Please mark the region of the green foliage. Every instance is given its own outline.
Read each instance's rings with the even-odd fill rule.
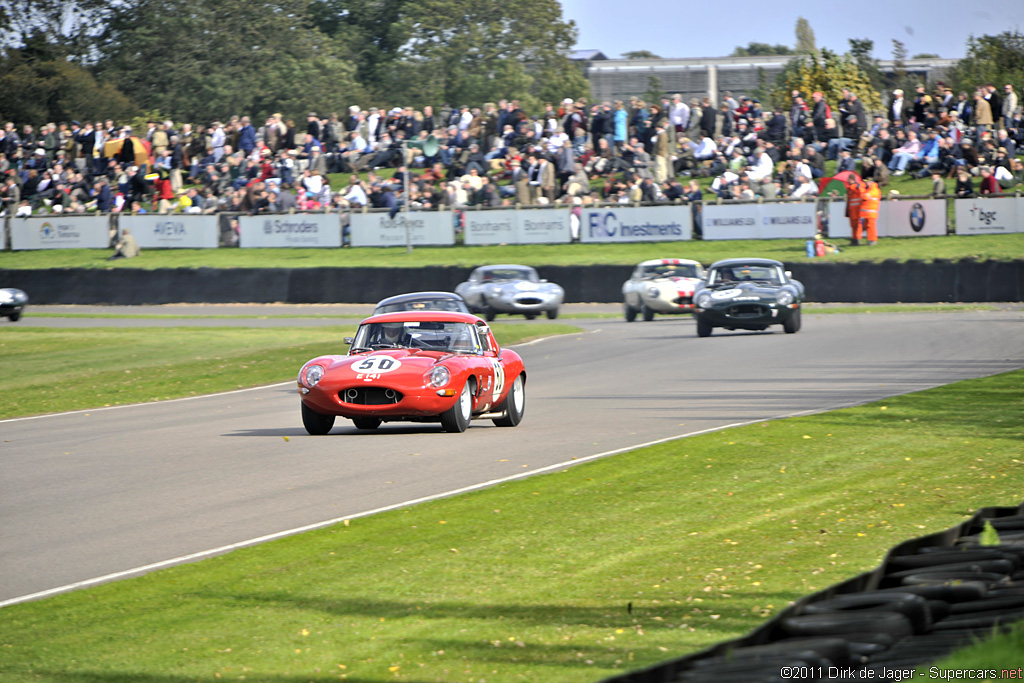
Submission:
[[[653,75],[647,76],[647,89],[642,96],[645,101],[650,104],[660,103],[665,93],[661,79]]]
[[[996,546],[1000,544],[1000,538],[998,533],[990,521],[986,520],[984,524],[983,530],[979,537],[979,545],[984,546]]]
[[[1009,83],[1015,84],[1019,92],[1020,85],[1024,80],[1024,35],[1018,29],[993,36],[984,35],[978,38],[973,37],[968,40],[965,58],[960,61],[949,71],[953,89],[971,92],[979,85],[990,83],[1000,86]]]
[[[858,95],[863,102],[866,111],[881,110],[882,106],[880,95],[872,86],[870,78],[862,72],[853,57],[846,55],[838,55],[824,47],[817,56],[811,55],[798,57],[792,60],[777,77],[775,87],[772,91],[772,99],[775,104],[789,103],[792,90],[802,91],[808,99],[811,92],[821,91],[827,100],[834,110],[842,97],[842,89],[847,88]]]
[[[795,54],[817,55],[817,49],[815,35],[808,21],[802,17],[798,17],[795,28],[796,42]]]
[[[886,82],[878,64],[878,60],[873,57],[874,42],[869,39],[856,39],[852,38],[848,40],[850,47],[849,53],[856,63],[861,72],[869,79],[873,90],[880,91],[885,89]]]
[[[737,46],[730,55],[739,57],[746,56],[777,55],[790,55],[795,54],[794,50],[787,46],[779,44],[773,45],[757,42],[751,42],[745,47]]]
[[[622,53],[622,58],[628,60],[651,59],[660,59],[661,57],[647,50],[637,50],[635,51],[630,51]]]

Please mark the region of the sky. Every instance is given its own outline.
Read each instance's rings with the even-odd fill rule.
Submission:
[[[951,0],[858,0],[793,3],[758,0],[664,0],[636,5],[626,0],[561,0],[563,18],[575,21],[580,36],[574,49],[599,49],[610,59],[619,59],[624,51],[647,50],[663,58],[727,57],[736,47],[754,42],[794,47],[796,19],[805,17],[814,33],[817,45],[841,53],[849,52],[848,38],[873,40],[875,59],[892,59],[892,39],[904,42],[908,56],[929,53],[944,58],[963,58],[969,36],[994,35],[1013,30],[1024,31],[1024,0],[955,1]]]

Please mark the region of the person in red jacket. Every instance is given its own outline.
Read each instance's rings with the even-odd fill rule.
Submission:
[[[877,222],[881,197],[881,191],[878,185],[872,179],[864,180],[864,188],[861,194],[861,204],[860,208],[861,224],[856,230],[854,237],[855,241],[859,241],[863,231],[866,231],[867,245],[872,246],[877,245]]]

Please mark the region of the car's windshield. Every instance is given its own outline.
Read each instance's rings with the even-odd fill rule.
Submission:
[[[371,323],[361,325],[355,336],[351,351],[355,352],[385,348],[410,348],[459,353],[481,353],[481,349],[474,325],[458,322],[420,321],[407,321],[403,322]]]
[[[456,312],[460,312],[464,313],[469,312],[461,301],[453,299],[430,298],[432,299],[418,299],[388,304],[378,307],[373,314],[378,314],[407,311],[432,310],[437,311]]]
[[[692,264],[657,264],[643,267],[643,277],[677,277],[700,278],[700,273],[696,265]]]
[[[711,273],[708,281],[711,285],[727,282],[758,281],[773,284],[782,284],[780,273],[777,267],[769,265],[736,264],[715,268]]]
[[[535,271],[525,268],[502,268],[500,269],[489,269],[481,272],[481,280],[484,282],[491,282],[509,280],[526,280],[534,282],[538,282],[538,277]]]

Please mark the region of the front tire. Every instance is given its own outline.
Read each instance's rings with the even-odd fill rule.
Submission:
[[[697,335],[702,338],[708,337],[712,334],[713,326],[712,324],[701,317],[697,316],[696,321]]]
[[[11,322],[15,322],[19,320],[21,317],[21,311],[10,314],[8,317]]]
[[[335,421],[335,416],[331,415],[325,415],[318,413],[310,408],[305,403],[301,403],[301,414],[303,425],[307,432],[311,435],[325,435],[331,431]]]
[[[634,322],[636,318],[637,314],[637,310],[632,307],[628,303],[624,302],[623,307],[624,313],[624,317],[626,322]]]
[[[655,315],[654,310],[644,304],[641,309],[642,317],[645,322],[649,322],[653,320]]]
[[[783,328],[786,334],[791,334],[795,333],[800,330],[802,322],[801,319],[801,309],[798,308],[793,310],[791,317],[783,323]]]
[[[463,387],[458,399],[455,404],[441,415],[441,423],[444,431],[451,433],[463,433],[467,428],[471,419],[472,397],[470,392],[469,381]]]
[[[488,305],[483,309],[483,315],[486,321],[489,322],[493,322],[496,316],[496,311]]]
[[[382,421],[377,418],[353,418],[352,420],[355,427],[360,430],[374,430],[378,428]]]
[[[549,320],[557,319],[559,313],[559,309],[552,309],[547,311],[546,310],[546,315]]]
[[[504,416],[491,420],[495,425],[501,427],[512,427],[516,426],[521,422],[525,412],[525,389],[523,377],[520,373],[514,381],[506,397],[501,406],[501,410],[504,412]]]

